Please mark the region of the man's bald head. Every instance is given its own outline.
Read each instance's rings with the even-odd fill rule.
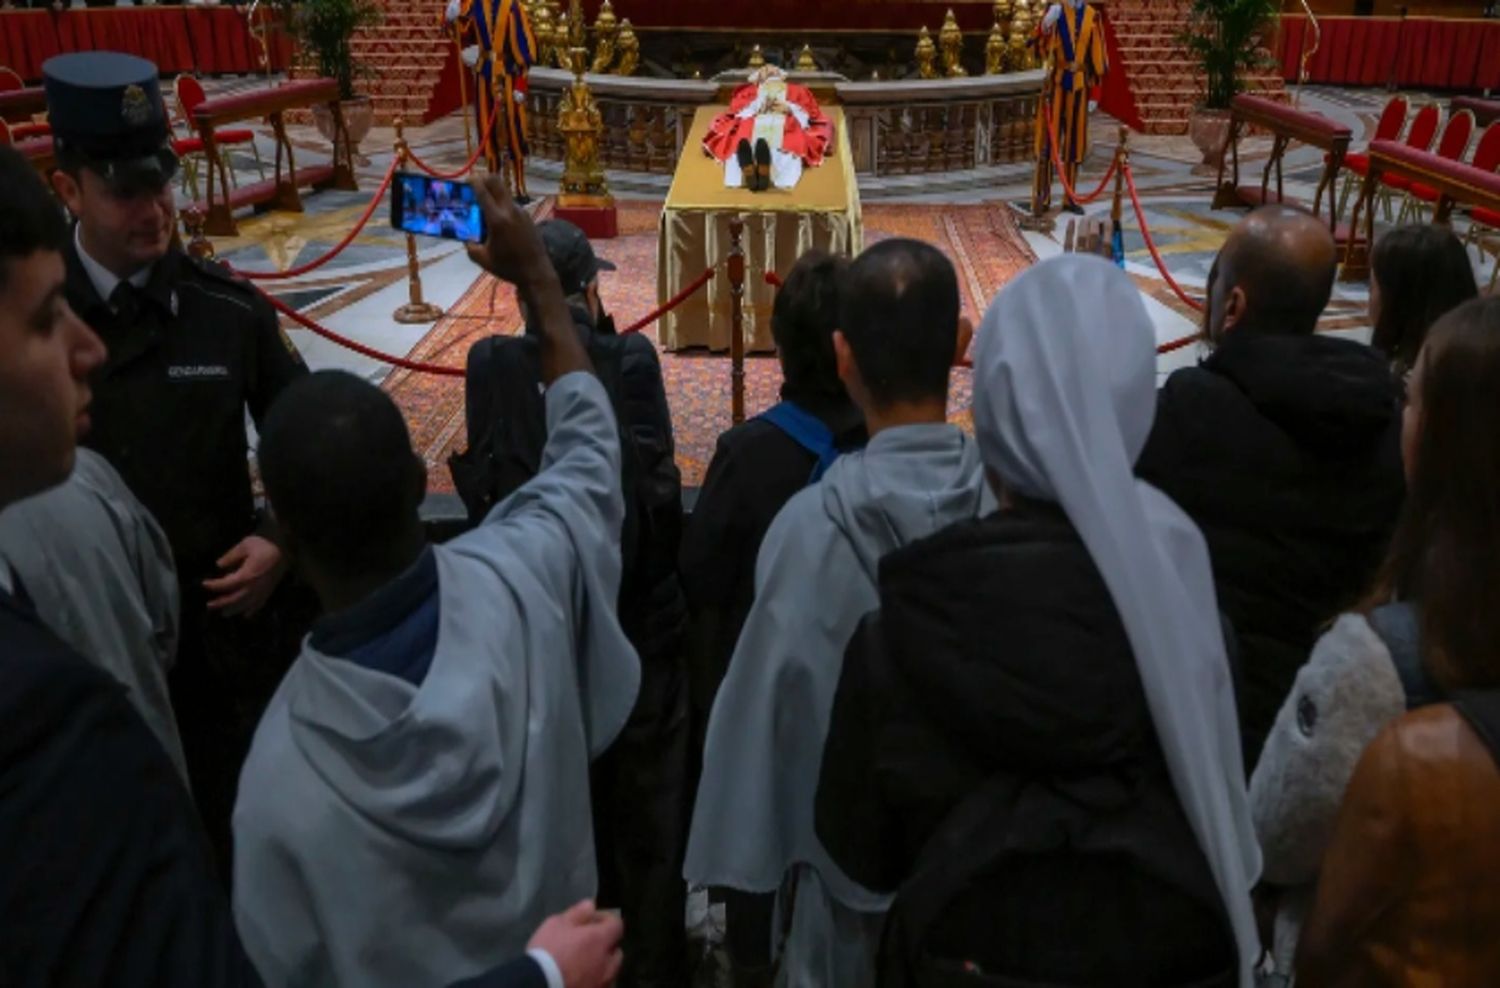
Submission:
[[[1239,331],[1294,335],[1312,333],[1331,296],[1337,264],[1336,244],[1326,224],[1304,210],[1276,204],[1255,210],[1231,232],[1216,260],[1209,293],[1208,326],[1211,341],[1222,342],[1226,333]]]

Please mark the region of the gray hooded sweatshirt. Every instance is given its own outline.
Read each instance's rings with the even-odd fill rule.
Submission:
[[[186,785],[186,763],[168,688],[168,674],[176,658],[180,613],[177,578],[170,545],[158,524],[102,455],[80,447],[72,474],[62,485],[12,505],[0,513],[0,565],[8,563],[19,576],[41,619],[57,636],[123,683],[130,701],[163,746]]]
[[[633,706],[639,682],[639,660],[618,625],[615,603],[621,572],[619,537],[623,515],[616,425],[604,390],[593,375],[574,373],[556,381],[546,395],[548,437],[540,474],[496,507],[479,528],[435,550],[439,603],[437,640],[430,667],[419,684],[305,647],[267,709],[242,774],[234,820],[236,921],[247,951],[268,985],[391,988],[442,985],[478,974],[520,954],[544,918],[595,892],[596,876],[587,766],[617,735]]]
[[[778,891],[789,874],[798,877],[792,928],[784,947],[779,983],[804,988],[855,988],[873,983],[873,958],[888,897],[868,891],[844,875],[819,844],[814,832],[814,801],[828,723],[847,644],[863,616],[878,607],[878,562],[887,553],[956,522],[974,517],[990,504],[976,445],[955,426],[935,424],[892,428],[879,432],[862,452],[843,455],[817,484],[797,494],[777,516],[763,543],[757,563],[756,596],[710,717],[702,775],[686,857],[685,876],[692,883],[760,892]]]

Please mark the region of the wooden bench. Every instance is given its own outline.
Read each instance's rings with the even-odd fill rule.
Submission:
[[[1282,168],[1283,156],[1293,140],[1325,151],[1325,167],[1314,197],[1312,212],[1318,215],[1325,190],[1328,196],[1330,228],[1336,229],[1335,183],[1352,139],[1351,129],[1321,115],[1299,110],[1263,97],[1241,94],[1232,100],[1229,140],[1232,160],[1232,177],[1225,179],[1226,162],[1221,159],[1218,186],[1213,203],[1214,209],[1243,205],[1257,206],[1269,202],[1285,202]],[[1262,128],[1273,134],[1273,146],[1258,187],[1241,185],[1238,141],[1246,125]],[[1274,194],[1269,188],[1273,168],[1277,177]]]
[[[191,114],[202,139],[208,168],[206,200],[192,206],[205,214],[205,232],[217,236],[232,236],[238,233],[233,211],[248,206],[302,212],[299,187],[356,190],[351,141],[339,105],[338,85],[334,79],[323,78],[291,82],[204,101]],[[227,167],[217,149],[213,132],[226,125],[263,118],[269,119],[277,142],[274,178],[232,190]],[[331,164],[297,170],[283,119],[285,110],[310,107],[319,104],[329,105],[335,126]]]
[[[1376,141],[1370,145],[1370,164],[1361,195],[1351,217],[1351,229],[1358,229],[1362,208],[1364,212],[1364,244],[1373,243],[1374,226],[1373,196],[1383,174],[1401,175],[1438,190],[1439,198],[1434,208],[1434,223],[1448,225],[1455,204],[1462,204],[1500,211],[1500,173],[1489,172],[1393,141]],[[1369,275],[1368,253],[1351,238],[1344,266],[1344,280],[1362,280]]]

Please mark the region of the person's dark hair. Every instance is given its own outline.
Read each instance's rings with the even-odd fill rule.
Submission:
[[[815,249],[804,254],[791,269],[776,296],[771,319],[771,327],[783,373],[782,398],[790,400],[844,398],[846,393],[838,374],[832,339],[838,320],[838,282],[849,261],[845,258]]]
[[[1326,223],[1304,209],[1284,204],[1257,208],[1235,232],[1218,256],[1218,276],[1225,291],[1240,286],[1248,302],[1246,315],[1236,331],[1286,335],[1311,335],[1331,298],[1337,267],[1337,249]]]
[[[0,289],[5,288],[12,260],[21,260],[38,251],[62,251],[66,247],[68,229],[60,206],[50,192],[32,164],[14,148],[0,145]]]
[[[1441,318],[1429,332],[1415,386],[1421,415],[1406,502],[1386,558],[1363,607],[1367,611],[1396,599],[1414,603],[1420,611],[1423,659],[1428,672],[1445,690],[1500,688],[1500,556],[1495,550],[1500,544],[1500,446],[1494,434],[1500,427],[1500,297],[1469,301]]]
[[[1443,315],[1479,292],[1467,251],[1458,237],[1447,227],[1436,225],[1407,225],[1391,230],[1377,240],[1371,259],[1372,276],[1379,286],[1381,302],[1371,344],[1388,356],[1401,373],[1414,365],[1429,328]]]
[[[956,351],[960,302],[956,271],[949,259],[934,246],[915,240],[892,238],[867,249],[849,265],[839,283],[838,327],[848,342],[869,396],[877,405],[944,398],[947,393],[949,374]]]
[[[406,424],[396,405],[381,389],[345,371],[319,371],[295,382],[274,402],[261,431],[259,451],[260,470],[274,517],[299,550],[334,577],[351,577],[388,564],[404,536],[420,523],[418,512],[423,491],[423,466],[413,451]]]

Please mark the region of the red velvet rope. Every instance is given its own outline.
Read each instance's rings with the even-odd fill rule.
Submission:
[[[277,311],[293,320],[304,328],[349,350],[394,366],[416,372],[455,377],[464,377],[465,369],[412,361],[374,349],[333,331],[298,312],[274,296],[263,292],[268,301]],[[693,282],[656,311],[620,332],[624,334],[637,332],[681,304],[715,275],[711,266]]]
[[[1059,156],[1057,135],[1052,119],[1049,106],[1044,104],[1042,111],[1048,130],[1049,148],[1057,176],[1064,188],[1066,194],[1075,204],[1084,205],[1094,202],[1102,195],[1119,164],[1119,154],[1112,156],[1110,165],[1097,188],[1089,195],[1080,197],[1069,182]]]
[[[360,354],[407,370],[445,376],[462,377],[466,374],[464,369],[422,363],[387,354],[364,345],[326,328],[295,310],[274,296],[263,293],[272,306],[279,312],[289,317],[306,329],[341,346]]]
[[[1181,300],[1195,311],[1201,312],[1205,309],[1203,302],[1188,296],[1168,271],[1150,234],[1135,184],[1132,170],[1127,166],[1124,173],[1131,200],[1144,241],[1160,273],[1168,285]]]
[[[700,276],[656,310],[625,329],[619,331],[619,336],[638,332],[679,306],[715,276],[715,270],[711,265]]]
[[[479,141],[470,159],[455,172],[441,172],[433,168],[421,159],[408,147],[407,154],[410,161],[418,168],[433,178],[450,181],[459,179],[469,174],[475,166],[487,146],[498,116],[500,105],[498,99],[494,104]]]
[[[382,182],[359,219],[343,240],[323,255],[305,264],[283,271],[246,271],[235,268],[225,263],[234,273],[250,281],[266,281],[290,279],[306,274],[323,266],[348,247],[361,232],[367,224],[389,188],[395,172],[394,160]]]

